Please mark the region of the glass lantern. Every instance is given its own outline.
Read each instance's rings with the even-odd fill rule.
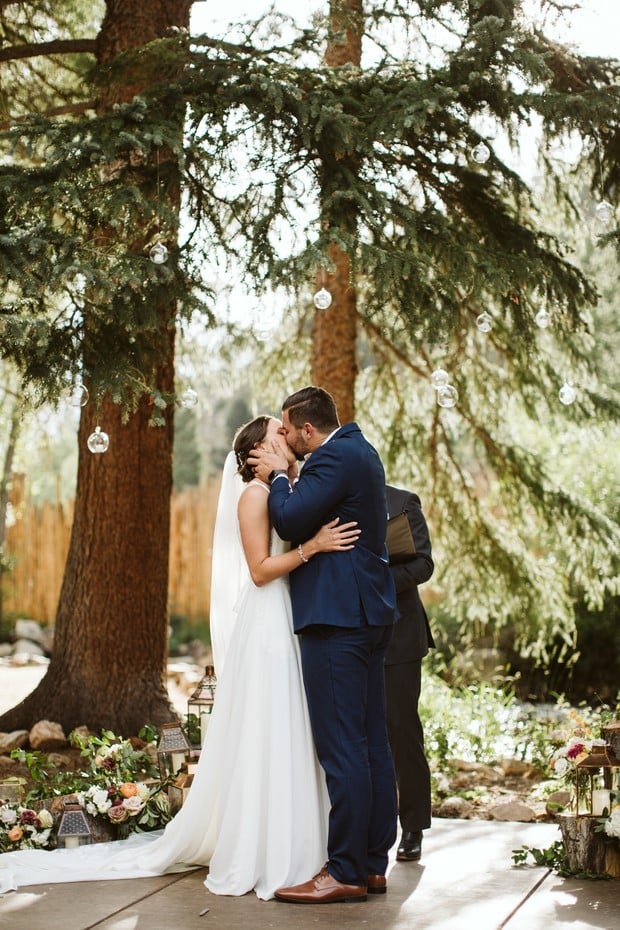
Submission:
[[[77,848],[91,843],[92,839],[91,832],[85,812],[77,801],[65,801],[63,812],[61,816],[57,836],[57,848]]]
[[[159,769],[162,779],[174,777],[181,769],[186,760],[190,746],[184,731],[179,723],[168,723],[162,725],[160,732],[160,739],[157,752]]]
[[[609,816],[612,808],[612,794],[620,772],[620,760],[612,754],[610,746],[603,740],[594,740],[589,754],[576,765],[576,816],[581,817],[585,816],[596,817]]]
[[[0,780],[0,803],[10,803],[21,804],[23,800],[25,779],[13,776],[6,779]]]
[[[188,700],[188,722],[196,721],[200,729],[200,747],[204,745],[207,730],[214,704],[217,681],[214,670],[214,666],[208,664],[205,669],[205,674]]]

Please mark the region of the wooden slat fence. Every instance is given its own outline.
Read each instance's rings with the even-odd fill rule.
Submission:
[[[14,522],[7,528],[5,552],[14,561],[13,568],[2,578],[4,614],[32,619],[45,624],[54,621],[69,543],[73,513],[73,502],[36,506],[25,497],[25,483],[22,475],[13,475],[11,501]],[[171,612],[193,619],[207,619],[209,614],[211,567],[211,551],[220,480],[219,476],[196,487],[189,487],[173,494],[171,502],[171,533],[169,567],[169,603]]]

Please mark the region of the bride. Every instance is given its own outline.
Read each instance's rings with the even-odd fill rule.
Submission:
[[[355,524],[328,523],[299,549],[291,550],[271,529],[268,511],[269,486],[254,477],[246,458],[252,448],[268,448],[275,442],[287,453],[291,477],[297,466],[282,434],[280,421],[263,414],[239,429],[224,468],[214,536],[211,614],[212,642],[218,682],[216,698],[200,759],[187,801],[163,832],[134,834],[128,840],[54,851],[24,850],[0,855],[0,892],[34,884],[144,877],[209,865],[206,887],[215,894],[241,895],[253,889],[259,898],[271,899],[276,888],[293,885],[318,871],[325,861],[328,805],[324,777],[315,755],[302,682],[298,643],[293,632],[287,574],[320,552],[351,549],[359,533]]]

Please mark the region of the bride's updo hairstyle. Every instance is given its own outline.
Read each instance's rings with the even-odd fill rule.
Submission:
[[[247,464],[247,458],[251,450],[259,445],[265,438],[271,417],[267,415],[260,415],[239,428],[233,440],[233,450],[235,454],[237,465],[237,470],[243,481],[247,483],[255,477],[252,467]]]

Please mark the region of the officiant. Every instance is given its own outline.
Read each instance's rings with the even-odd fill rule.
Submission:
[[[385,659],[385,675],[388,733],[395,766],[399,799],[399,817],[402,833],[397,852],[397,861],[415,861],[421,858],[423,831],[431,826],[431,784],[429,766],[425,755],[423,730],[418,711],[421,683],[422,660],[434,643],[427,616],[417,588],[432,576],[434,569],[429,532],[419,496],[413,492],[387,485],[386,490],[389,522],[387,539],[391,570],[395,581],[400,618],[393,628],[392,639]]]

